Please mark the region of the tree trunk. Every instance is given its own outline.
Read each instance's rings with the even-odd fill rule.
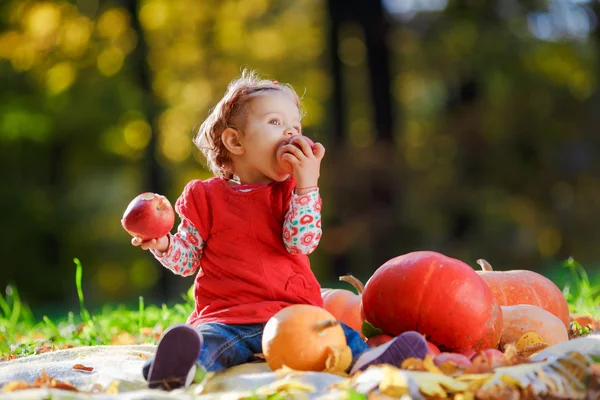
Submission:
[[[132,26],[138,37],[138,43],[136,48],[131,54],[131,62],[133,71],[137,76],[139,86],[144,95],[145,102],[143,106],[143,112],[146,119],[150,125],[152,132],[150,140],[144,156],[142,167],[146,172],[145,181],[142,190],[157,193],[164,194],[166,189],[165,181],[163,171],[157,161],[158,152],[157,143],[158,128],[156,122],[160,109],[152,88],[152,80],[147,61],[148,57],[148,48],[145,38],[144,32],[141,26],[138,13],[139,9],[139,0],[125,0],[126,6],[132,19]],[[157,286],[158,292],[155,294],[162,300],[166,300],[169,296],[169,287],[167,270],[164,268],[159,268],[159,282]]]

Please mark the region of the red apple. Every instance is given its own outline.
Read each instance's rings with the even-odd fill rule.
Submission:
[[[313,140],[306,136],[298,136],[301,138],[306,141],[309,146],[312,150],[312,148],[315,144]],[[301,148],[300,143],[299,145],[298,139],[294,140],[293,139],[292,144],[293,144],[299,148]]]
[[[461,354],[465,356],[470,359],[472,359],[477,353],[475,350],[471,349],[466,349],[462,350],[456,351],[456,353]]]
[[[438,347],[434,344],[428,341],[427,340],[427,345],[429,350],[428,353],[430,356],[434,357],[440,354],[440,351]]]
[[[367,344],[371,347],[376,347],[389,341],[393,339],[393,336],[382,333],[374,336],[367,339]]]
[[[284,154],[283,149],[286,144],[290,144],[290,142],[298,148],[302,150],[299,141],[302,140],[306,141],[311,148],[312,149],[315,144],[311,139],[305,136],[293,136],[288,142],[284,143],[279,149],[277,153],[277,160],[282,169],[287,173],[291,174],[293,171],[292,167],[290,163],[282,160],[281,158]],[[294,139],[297,137],[302,139]]]
[[[124,229],[133,236],[142,238],[142,240],[158,239],[164,236],[173,228],[175,217],[173,209],[170,203],[166,197],[155,193],[146,192],[139,195],[132,200],[125,211],[121,222]]]

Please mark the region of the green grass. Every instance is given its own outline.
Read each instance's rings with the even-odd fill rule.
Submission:
[[[584,267],[572,258],[569,258],[564,264],[565,268],[570,270],[572,278],[570,283],[566,285],[563,291],[568,302],[570,312],[580,314],[591,314],[595,319],[598,315],[600,300],[600,286],[592,284]]]
[[[6,296],[0,295],[0,356],[14,355],[25,356],[48,349],[59,348],[67,346],[82,346],[112,344],[116,337],[135,343],[155,343],[164,329],[173,324],[185,321],[193,309],[193,295],[192,288],[182,296],[182,301],[171,306],[163,305],[146,305],[140,296],[137,310],[121,305],[114,307],[106,306],[96,313],[91,314],[85,306],[82,288],[83,268],[79,260],[75,258],[75,284],[79,300],[79,313],[69,312],[65,317],[52,320],[46,316],[37,321],[29,307],[22,301],[16,288],[11,286],[6,287]],[[571,278],[563,290],[572,313],[589,314],[595,318],[599,316],[600,286],[592,284],[586,270],[572,258],[564,262],[564,266],[570,273]]]
[[[36,321],[30,308],[22,301],[16,288],[8,285],[5,296],[0,295],[0,356],[12,354],[23,356],[34,354],[42,349],[60,348],[67,346],[81,346],[111,344],[119,334],[127,334],[121,339],[139,343],[155,343],[162,330],[175,323],[183,323],[193,310],[193,300],[191,291],[184,295],[181,302],[172,306],[145,305],[142,297],[139,298],[139,305],[137,309],[129,309],[122,305],[114,307],[107,306],[92,315],[85,306],[82,285],[83,268],[79,260],[75,259],[75,282],[79,300],[79,313],[70,312],[64,317],[54,321],[46,316]]]

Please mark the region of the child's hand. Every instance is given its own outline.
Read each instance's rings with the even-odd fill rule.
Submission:
[[[152,239],[144,241],[141,237],[133,237],[131,242],[133,246],[140,246],[143,250],[154,249],[160,252],[167,252],[169,245],[169,239],[166,235],[162,237],[157,239]]]
[[[293,136],[289,144],[285,145],[284,152],[282,156],[282,160],[290,163],[292,167],[292,174],[296,182],[297,194],[304,194],[313,190],[317,187],[320,174],[320,163],[325,154],[325,149],[323,145],[319,143],[315,143],[312,147],[300,136]]]

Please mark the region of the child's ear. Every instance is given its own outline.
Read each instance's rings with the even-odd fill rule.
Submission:
[[[226,128],[221,135],[221,140],[227,149],[231,154],[240,155],[244,153],[244,148],[241,142],[240,132],[233,128]]]

